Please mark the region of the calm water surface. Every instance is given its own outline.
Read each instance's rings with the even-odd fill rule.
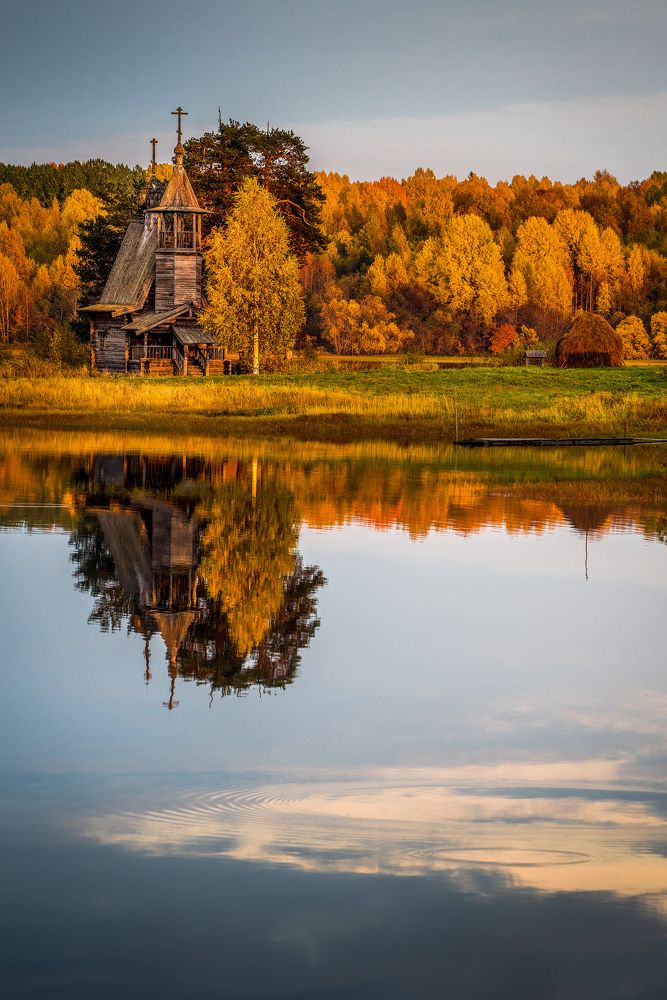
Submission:
[[[0,437],[0,859],[0,992],[6,997],[465,998],[488,1000],[664,998],[667,994],[667,743],[665,450],[459,453],[378,445],[341,447],[18,432]]]

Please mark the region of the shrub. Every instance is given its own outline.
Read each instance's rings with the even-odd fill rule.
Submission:
[[[516,328],[512,325],[508,323],[502,323],[495,327],[492,331],[489,337],[489,349],[493,355],[498,355],[515,345],[518,339],[518,334]]]
[[[524,346],[529,349],[532,348],[536,348],[539,342],[539,338],[537,332],[534,328],[522,325],[519,331],[520,337]]]
[[[504,366],[523,366],[525,363],[525,347],[518,339],[515,343],[496,355],[499,365]]]
[[[80,368],[87,364],[89,357],[88,347],[79,341],[69,323],[65,323],[52,329],[42,328],[34,333],[31,338],[31,348],[36,357],[53,365],[55,370],[62,368]]]

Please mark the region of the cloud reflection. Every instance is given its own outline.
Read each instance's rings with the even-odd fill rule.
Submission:
[[[646,848],[647,843],[665,841],[667,817],[661,792],[629,793],[612,784],[617,765],[593,761],[575,765],[540,764],[503,767],[366,772],[363,776],[258,785],[245,788],[172,793],[149,808],[129,809],[87,819],[81,832],[100,843],[156,855],[215,856],[288,867],[313,872],[423,876],[441,872],[458,878],[473,870],[494,870],[511,884],[546,891],[601,891],[650,897],[667,913],[667,858]],[[571,783],[564,787],[560,779],[568,775]]]

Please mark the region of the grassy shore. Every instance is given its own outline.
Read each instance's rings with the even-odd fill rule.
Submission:
[[[289,435],[308,440],[343,441],[382,438],[405,442],[453,440],[456,408],[460,436],[577,436],[608,435],[667,436],[667,368],[658,366],[597,370],[497,368],[427,372],[395,369],[367,372],[334,372],[298,375],[244,376],[210,379],[143,379],[136,377],[65,377],[0,379],[0,426],[101,430],[121,429],[160,432],[278,436]]]

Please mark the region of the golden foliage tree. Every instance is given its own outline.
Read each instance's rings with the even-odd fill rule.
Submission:
[[[566,246],[559,232],[543,218],[531,217],[518,228],[517,244],[513,259],[510,285],[515,291],[515,301],[517,305],[527,305],[536,311],[543,329],[557,332],[571,314],[572,294],[572,281]]]
[[[234,483],[216,490],[212,498],[197,511],[208,523],[202,539],[204,554],[201,569],[210,596],[219,599],[228,619],[229,632],[240,656],[248,655],[264,638],[283,600],[285,581],[294,568],[298,535],[297,519],[293,494],[287,489],[269,481],[263,482],[255,466],[251,483]]]
[[[652,342],[652,352],[654,357],[663,360],[667,360],[667,312],[661,311],[656,313],[651,317],[650,326]]]
[[[213,230],[205,256],[208,273],[207,306],[200,315],[204,328],[213,334],[221,346],[238,350],[256,375],[259,371],[260,355],[274,354],[292,346],[305,320],[298,261],[290,252],[288,227],[277,210],[275,198],[254,179],[247,179],[237,193],[226,227]]]
[[[79,226],[102,212],[102,202],[85,189],[75,189],[64,201],[61,207],[55,199],[49,206],[42,206],[35,198],[22,200],[8,183],[0,186],[0,254],[9,260],[18,275],[19,287],[16,291],[13,272],[3,264],[4,282],[4,322],[1,329],[5,340],[29,332],[40,333],[75,317],[79,297],[80,281],[74,270],[80,243],[77,233]]]
[[[0,253],[0,342],[8,342],[14,315],[20,300],[20,281],[18,272],[12,260],[3,253]]]
[[[391,295],[410,283],[410,275],[403,257],[396,253],[391,253],[386,258],[378,255],[369,268],[366,276],[371,293],[382,297]]]
[[[395,321],[395,317],[386,307],[378,296],[368,295],[359,301],[347,299],[337,296],[325,301],[321,308],[321,313],[324,332],[338,354],[374,354],[395,353],[403,349],[413,338],[412,331],[401,328]]]
[[[642,360],[648,358],[651,346],[649,338],[643,323],[639,317],[632,315],[622,320],[616,328],[616,333],[622,338],[624,358],[630,360]]]
[[[600,248],[599,232],[593,218],[586,212],[569,208],[559,211],[554,222],[554,228],[561,238],[565,247],[572,276],[572,287],[573,291],[572,312],[581,309],[593,311],[595,299],[595,278],[599,264]]]
[[[445,227],[443,237],[426,241],[416,261],[417,273],[433,290],[439,302],[465,323],[490,326],[497,314],[510,303],[501,252],[488,225],[479,215],[452,216]]]

